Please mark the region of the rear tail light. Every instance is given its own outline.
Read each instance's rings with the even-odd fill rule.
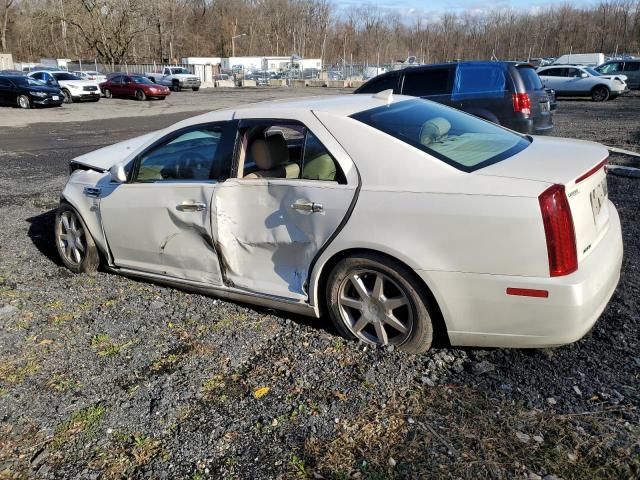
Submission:
[[[543,221],[546,239],[550,272],[551,277],[567,275],[576,271],[578,267],[576,242],[574,226],[570,208],[563,185],[552,185],[539,196],[539,200]]]
[[[530,97],[528,93],[514,93],[512,95],[514,112],[518,113],[522,113],[528,115],[531,113],[531,101]]]

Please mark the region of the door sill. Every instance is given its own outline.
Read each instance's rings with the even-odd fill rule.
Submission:
[[[128,268],[108,267],[111,271],[130,277],[145,279],[169,286],[183,289],[217,297],[227,300],[236,301],[264,307],[278,309],[307,316],[317,317],[316,310],[307,303],[281,297],[253,292],[233,287],[219,286],[153,273]]]

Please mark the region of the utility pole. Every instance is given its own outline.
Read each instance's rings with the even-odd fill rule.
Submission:
[[[238,38],[243,37],[248,35],[245,33],[241,33],[243,34],[236,35],[231,37],[232,45],[232,57],[235,57],[235,39]]]

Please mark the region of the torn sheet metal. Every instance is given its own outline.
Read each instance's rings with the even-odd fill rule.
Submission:
[[[113,184],[107,189],[103,189],[100,207],[108,243],[117,266],[143,270],[178,278],[218,285],[222,284],[221,274],[217,256],[211,236],[209,207],[214,186],[210,184],[182,184],[166,182],[145,184]]]
[[[214,224],[213,229],[224,268],[225,280],[232,286],[293,299],[307,299],[306,282],[310,265],[316,254],[337,228],[346,214],[356,188],[331,182],[293,182],[289,180],[273,179],[269,180],[229,180],[217,186],[214,196]],[[297,203],[322,205],[316,213],[292,207]]]

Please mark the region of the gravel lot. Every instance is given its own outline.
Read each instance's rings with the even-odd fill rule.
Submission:
[[[324,320],[316,321],[175,290],[106,273],[74,275],[60,266],[52,240],[53,216],[71,157],[172,123],[202,110],[284,96],[335,93],[326,89],[255,89],[173,94],[164,104],[117,100],[38,111],[0,110],[0,131],[0,478],[474,478],[638,478],[640,474],[639,376],[640,372],[640,179],[609,175],[609,192],[622,218],[625,250],[622,280],[611,302],[593,331],[576,344],[548,350],[511,350],[435,348],[425,355],[411,356],[389,349],[374,349],[339,339]],[[635,95],[602,104],[560,100],[556,135],[587,139],[640,152],[640,96]],[[630,165],[633,159],[612,155],[611,161]]]

